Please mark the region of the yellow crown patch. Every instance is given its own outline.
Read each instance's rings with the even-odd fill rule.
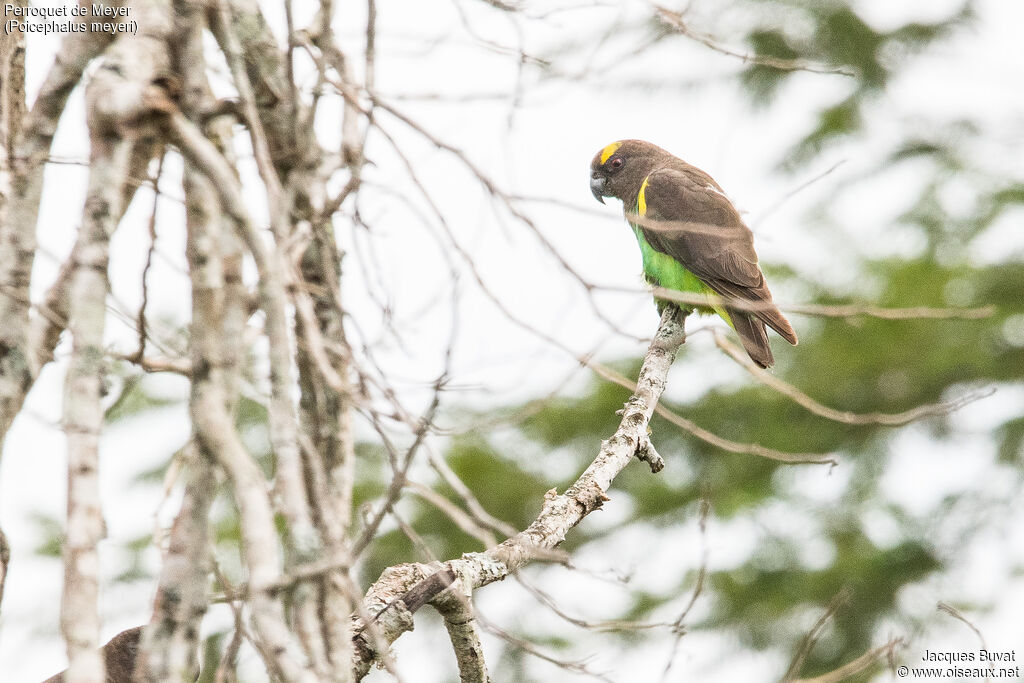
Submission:
[[[600,161],[603,165],[615,152],[621,145],[621,142],[615,142],[608,145],[602,149],[600,156]]]

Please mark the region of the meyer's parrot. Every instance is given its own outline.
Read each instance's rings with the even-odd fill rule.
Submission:
[[[797,334],[773,303],[754,249],[752,233],[719,185],[706,173],[653,144],[639,140],[624,140],[608,144],[596,154],[591,164],[590,190],[602,204],[604,196],[622,200],[627,220],[635,233],[640,247],[645,277],[651,285],[686,293],[719,295],[724,301],[721,305],[691,306],[701,313],[717,312],[737,333],[751,359],[765,369],[774,362],[766,331],[766,324],[793,345],[797,344]],[[753,310],[744,310],[728,304],[731,299],[754,303]]]

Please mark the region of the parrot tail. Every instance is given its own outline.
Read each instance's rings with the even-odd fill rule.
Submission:
[[[797,345],[798,341],[796,334],[789,322],[781,313],[777,308],[757,311],[756,315],[781,336],[792,345]]]
[[[762,368],[769,368],[774,362],[773,354],[770,347],[765,324],[762,320],[754,317],[748,313],[732,310],[730,316],[735,330],[739,336],[745,350],[753,361]]]

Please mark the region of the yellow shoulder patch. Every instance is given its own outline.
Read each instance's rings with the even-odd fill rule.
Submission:
[[[604,164],[621,145],[621,142],[613,142],[602,149],[600,156],[600,163]]]
[[[646,206],[645,191],[648,184],[649,175],[643,182],[638,193],[637,200],[637,213],[642,216],[646,215],[647,205]]]

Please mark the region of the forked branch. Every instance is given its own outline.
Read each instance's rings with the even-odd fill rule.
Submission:
[[[412,615],[420,605],[446,599],[445,590],[454,583],[467,593],[507,577],[535,560],[550,559],[557,554],[552,552],[583,519],[609,499],[607,494],[614,479],[634,457],[645,459],[654,471],[660,470],[648,433],[648,425],[666,385],[667,375],[678,350],[685,340],[685,312],[672,305],[663,313],[658,330],[644,358],[634,393],[625,404],[619,427],[610,438],[602,442],[599,452],[588,468],[563,495],[553,490],[546,495],[542,511],[528,528],[485,552],[464,554],[461,558],[434,565],[414,564],[399,565],[386,571],[368,591],[365,600],[366,611],[374,616],[372,624],[356,623],[354,666],[358,678],[364,677],[379,653],[379,644],[392,642],[413,626]],[[424,598],[422,588],[428,584],[435,588]],[[437,581],[438,576],[444,576],[447,581]]]

